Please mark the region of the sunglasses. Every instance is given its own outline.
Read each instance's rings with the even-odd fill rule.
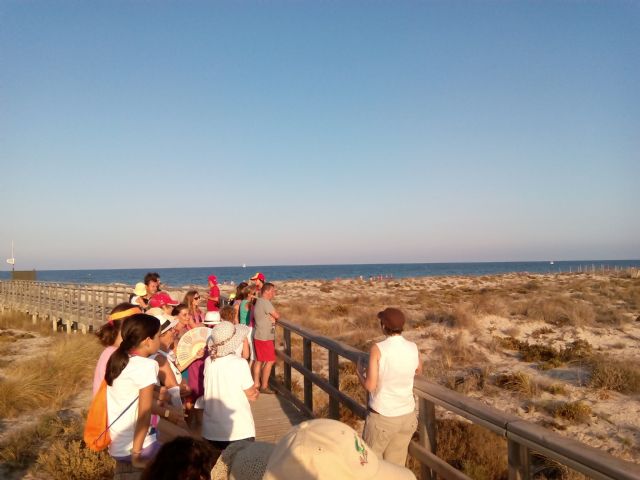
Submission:
[[[201,297],[198,295],[197,295],[192,298],[195,300],[199,300]]]

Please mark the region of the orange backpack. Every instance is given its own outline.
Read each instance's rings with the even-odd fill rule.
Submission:
[[[89,449],[98,452],[104,450],[111,442],[109,431],[107,405],[107,385],[105,380],[103,380],[95,396],[94,396],[89,409],[85,426],[83,438]]]
[[[109,424],[108,421],[107,398],[107,387],[106,380],[103,380],[98,390],[91,403],[88,413],[83,436],[83,439],[88,448],[96,452],[102,451],[110,445],[111,439],[109,432],[109,428],[138,400],[138,396],[128,405],[120,415]]]

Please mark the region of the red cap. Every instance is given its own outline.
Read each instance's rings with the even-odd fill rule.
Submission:
[[[208,281],[214,284],[217,284],[217,277],[215,275],[211,275],[209,276],[208,277]]]
[[[150,307],[161,307],[166,305],[175,306],[179,304],[179,302],[170,297],[170,295],[164,291],[162,291],[155,294],[150,298],[149,303]]]
[[[263,273],[257,272],[254,276],[249,279],[252,280],[259,280],[264,283],[265,281],[265,277]]]

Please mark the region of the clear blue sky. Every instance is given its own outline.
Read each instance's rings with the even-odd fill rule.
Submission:
[[[289,264],[639,258],[640,250],[640,3],[635,1],[559,2],[304,2],[4,1],[0,5],[0,251],[6,259],[13,238],[19,268],[93,268]]]

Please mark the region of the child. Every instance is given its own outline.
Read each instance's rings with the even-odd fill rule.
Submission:
[[[207,302],[207,311],[219,311],[220,299],[220,292],[219,288],[217,284],[217,277],[214,275],[210,275],[208,278],[208,285],[210,290]]]
[[[154,391],[159,369],[158,363],[149,357],[158,351],[160,344],[160,325],[156,317],[139,313],[131,316],[123,323],[121,331],[122,341],[107,363],[105,377],[107,385],[107,409],[111,440],[109,447],[109,454],[118,461],[131,463],[133,467],[142,468],[155,454],[159,446],[150,428]]]
[[[204,416],[201,435],[210,442],[215,449],[222,450],[235,441],[255,438],[255,426],[249,402],[257,400],[258,394],[247,362],[235,354],[239,346],[241,346],[248,333],[248,327],[223,321],[211,331],[208,348],[210,353],[205,362],[204,383]]]
[[[114,307],[108,317],[108,321],[96,331],[96,336],[105,348],[101,354],[98,361],[94,372],[93,387],[93,396],[97,392],[105,376],[105,372],[107,363],[112,354],[118,347],[122,341],[120,332],[122,324],[126,318],[138,313],[142,313],[141,309],[130,303],[124,302]]]

